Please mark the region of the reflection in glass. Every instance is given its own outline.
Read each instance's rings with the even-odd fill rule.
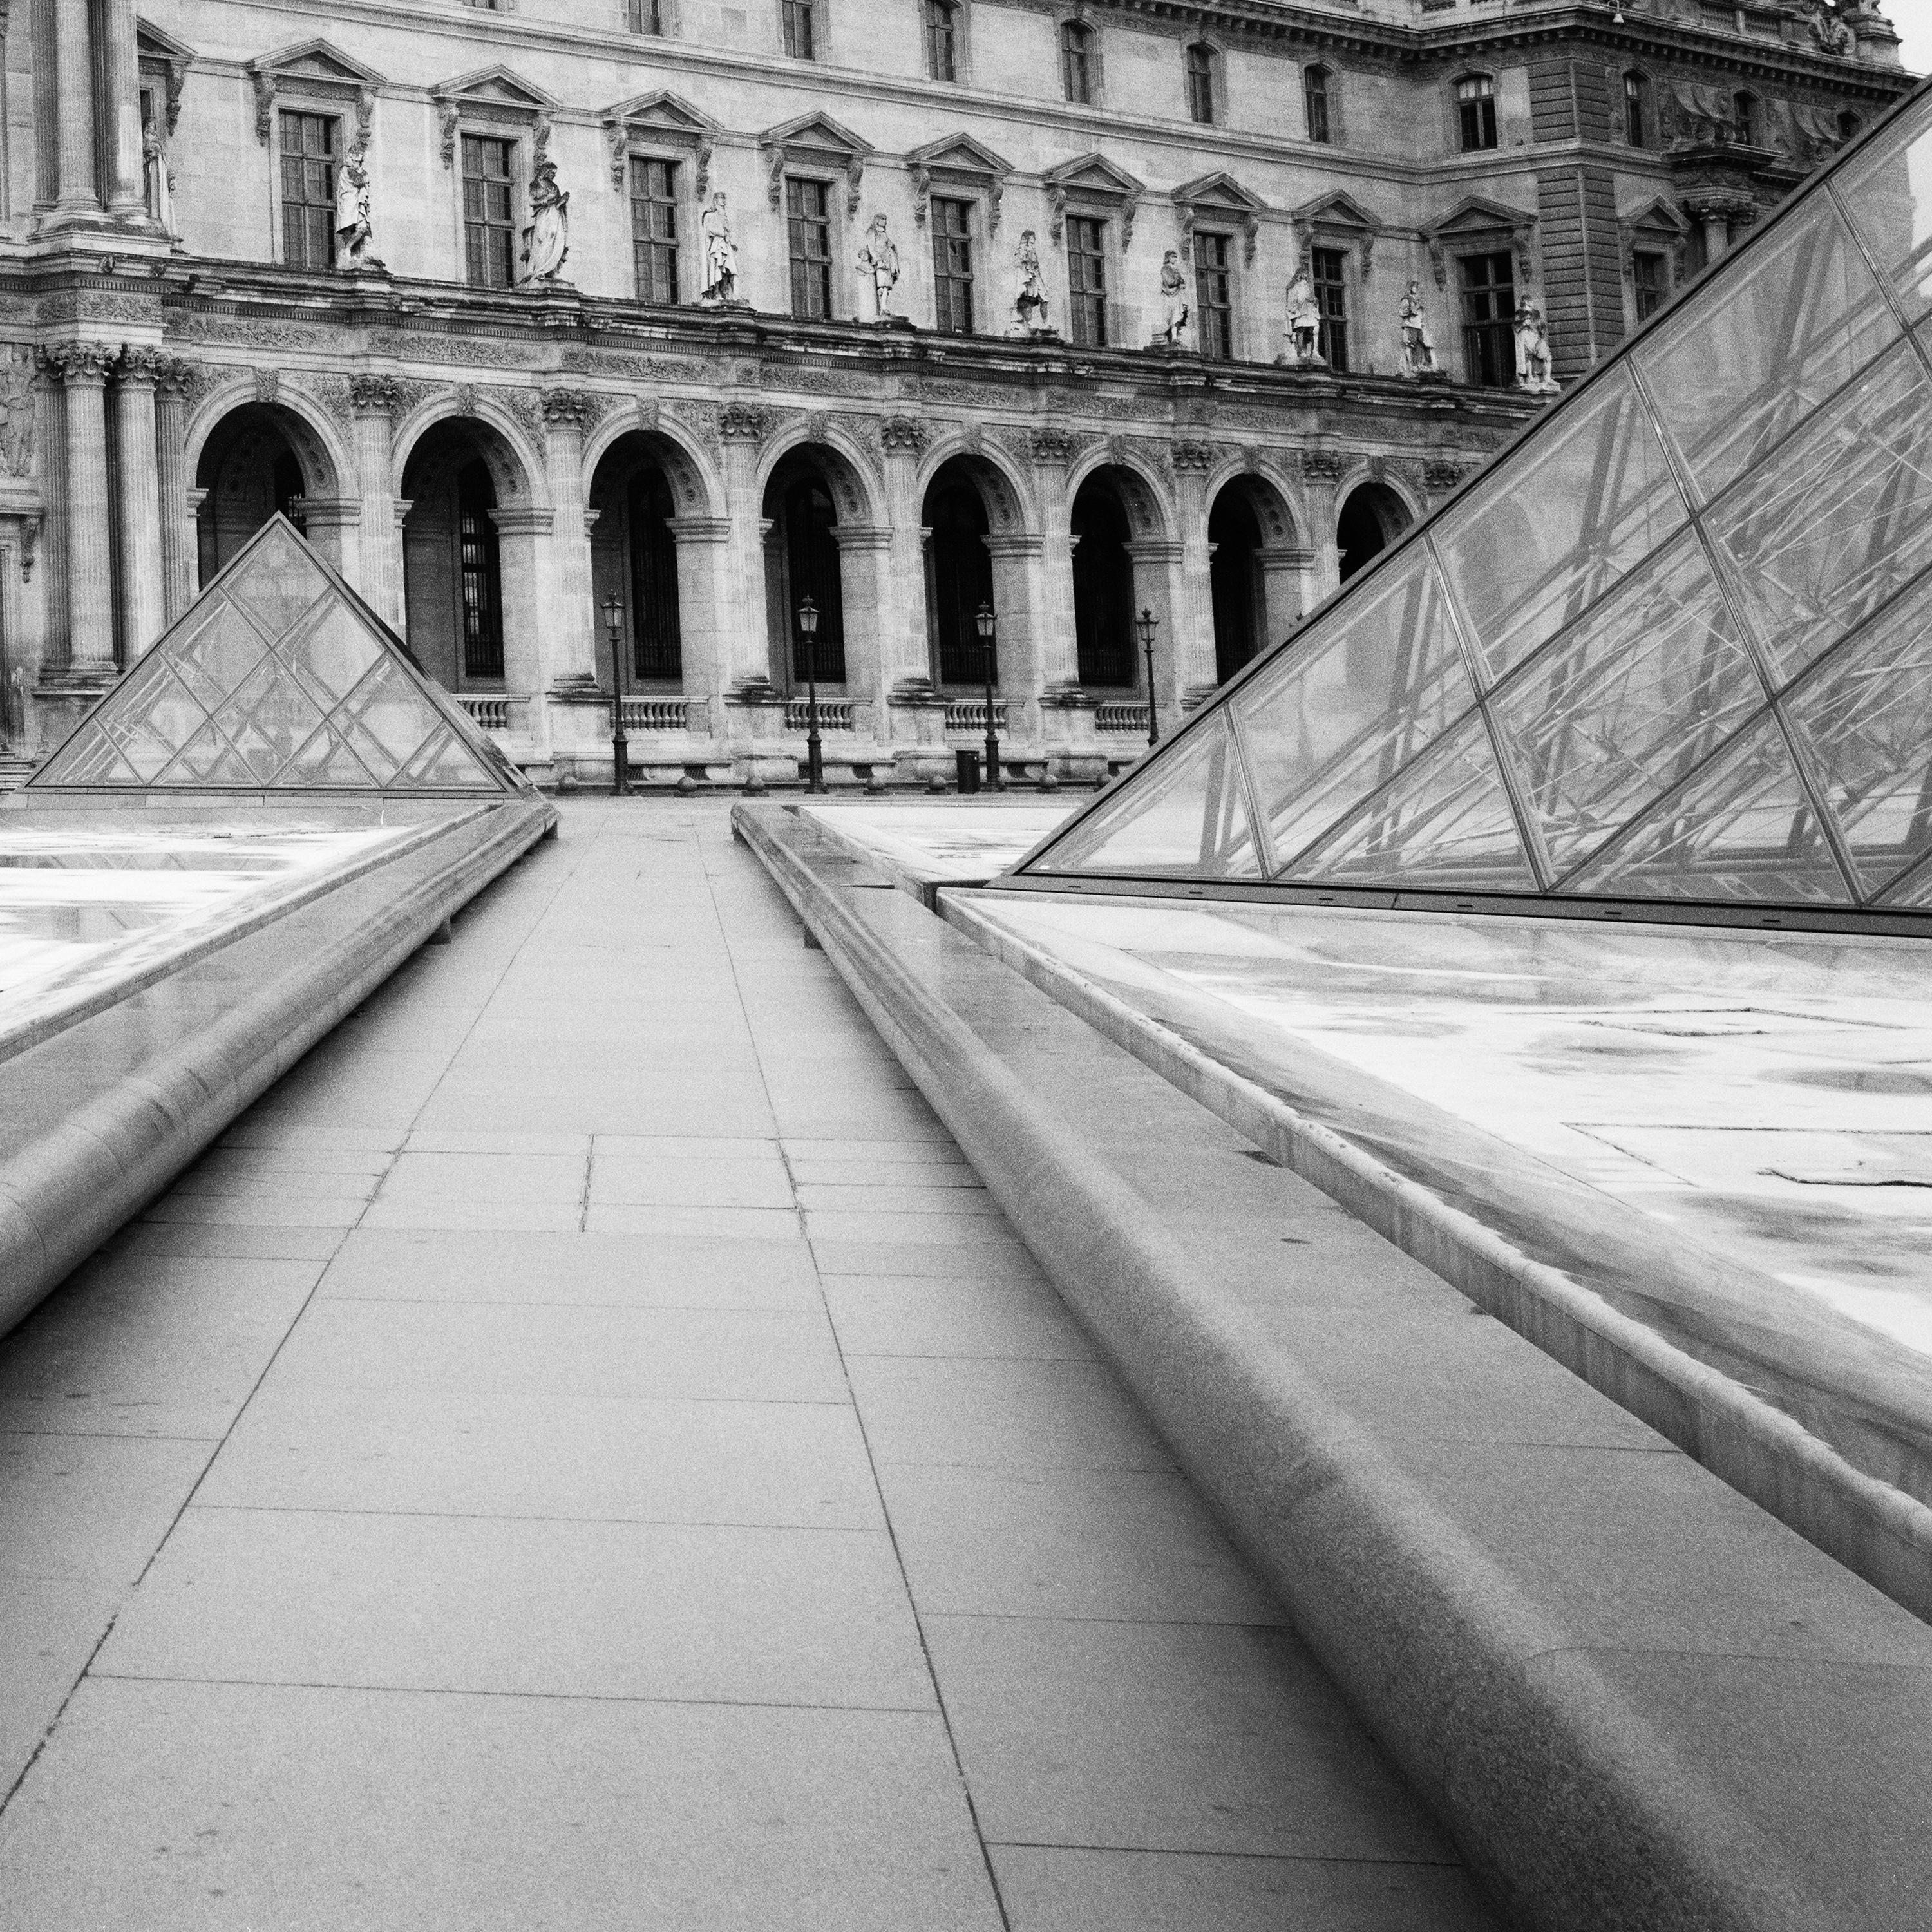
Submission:
[[[1290,868],[1286,877],[1297,883],[1410,885],[1521,892],[1536,890],[1538,883],[1527,861],[1482,718],[1473,716],[1370,801],[1354,820]]]
[[[1932,100],[1923,101],[1848,164],[1834,184],[1838,198],[1884,272],[1887,273],[1909,316],[1932,312]]]
[[[1688,513],[1646,409],[1624,370],[1608,373],[1575,407],[1444,521],[1436,542],[1460,610],[1470,622],[1492,682],[1576,616],[1684,522]]]
[[[1908,345],[1900,346],[1733,490],[1710,514],[1707,527],[1733,560],[1754,629],[1767,648],[1778,682],[1787,682],[1846,629],[1863,620],[1932,560],[1932,385]]]
[[[1873,893],[1932,848],[1932,578],[1895,604],[1869,631],[1836,652],[1785,700],[1784,707],[1793,737],[1808,759],[1867,893]]]
[[[1543,652],[1490,702],[1501,738],[1555,874],[1568,872],[1634,814],[1711,754],[1765,700],[1764,688],[1737,634],[1695,533],[1687,531],[1644,572]]]
[[[1750,465],[1898,337],[1898,322],[1858,250],[1828,200],[1820,199],[1786,223],[1743,263],[1713,299],[1694,304],[1634,353],[1634,360],[1649,386],[1660,416],[1707,500]]]
[[[1705,770],[1652,808],[1648,815],[1566,885],[1566,890],[1608,897],[1790,903],[1848,902],[1852,898],[1831,853],[1774,720],[1767,716]]]
[[[1156,782],[1140,788],[1126,788],[1101,808],[1049,854],[1041,869],[1257,880],[1262,874],[1244,793],[1240,764],[1225,714],[1192,730],[1163,762]]]
[[[1261,809],[1268,820],[1276,863],[1286,864],[1468,710],[1474,700],[1436,574],[1424,550],[1412,549],[1408,559],[1383,572],[1368,593],[1324,637],[1288,650],[1240,690],[1234,700]]]

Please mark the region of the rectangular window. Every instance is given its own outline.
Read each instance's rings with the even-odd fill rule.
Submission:
[[[631,160],[631,212],[637,295],[641,302],[674,304],[678,301],[677,232],[674,164],[662,160],[634,155]]]
[[[1066,218],[1066,226],[1072,333],[1076,344],[1088,346],[1104,346],[1108,340],[1104,244],[1105,224],[1098,219],[1073,216]]]
[[[662,0],[628,0],[628,23],[632,32],[661,36],[664,32]]]
[[[1486,76],[1475,76],[1458,82],[1456,90],[1460,146],[1464,152],[1495,149],[1498,145],[1498,129],[1493,82]]]
[[[320,269],[332,268],[334,260],[337,122],[332,116],[285,111],[280,114],[280,158],[284,261],[290,266]]]
[[[1304,80],[1306,137],[1312,142],[1328,144],[1332,142],[1328,75],[1325,69],[1313,66],[1306,70]]]
[[[937,81],[952,82],[957,80],[957,0],[925,0],[925,28],[928,75]]]
[[[492,515],[487,471],[472,464],[459,476],[458,493],[459,572],[463,632],[463,671],[465,680],[501,680],[504,673],[502,627],[498,598],[500,581],[498,532]]]
[[[788,179],[785,183],[793,315],[801,319],[824,320],[832,316],[832,242],[830,196],[825,184],[812,180]]]
[[[1316,248],[1312,250],[1311,283],[1319,314],[1318,350],[1335,373],[1346,373],[1349,368],[1345,253],[1340,249]]]
[[[1661,254],[1648,251],[1634,251],[1631,256],[1637,320],[1645,321],[1662,306],[1668,296],[1665,256]]]
[[[1195,266],[1196,325],[1201,353],[1211,359],[1230,359],[1233,355],[1231,251],[1231,238],[1224,234],[1197,232],[1192,239]]]
[[[1515,381],[1514,296],[1512,255],[1508,251],[1460,257],[1466,380],[1480,386],[1511,387]]]
[[[1185,63],[1187,104],[1191,120],[1200,124],[1212,124],[1216,119],[1214,58],[1210,48],[1196,44],[1186,49]]]
[[[1642,148],[1647,145],[1647,131],[1645,109],[1645,88],[1642,77],[1635,74],[1627,74],[1624,80],[1626,140],[1632,147]]]
[[[1068,102],[1090,105],[1093,98],[1090,40],[1090,30],[1078,22],[1064,22],[1060,31],[1064,93]]]
[[[510,140],[466,135],[462,140],[464,206],[466,279],[472,286],[507,289],[514,283],[514,194],[512,172],[516,144]]]
[[[816,58],[813,0],[781,0],[782,26],[784,52],[789,57],[809,61]]]
[[[932,218],[937,327],[944,332],[970,334],[974,328],[974,284],[972,235],[973,203],[962,200],[935,198],[932,203]]]

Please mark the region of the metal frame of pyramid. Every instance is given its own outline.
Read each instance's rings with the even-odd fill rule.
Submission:
[[[1505,448],[1482,472],[1205,703],[1174,736],[994,883],[999,889],[1148,893],[1729,923],[1932,932],[1932,82],[1822,167],[1754,236],[1712,268]]]
[[[532,793],[534,788],[471,718],[422,670],[406,645],[280,514],[263,526],[28,780],[25,790],[124,796],[137,794],[465,798]]]

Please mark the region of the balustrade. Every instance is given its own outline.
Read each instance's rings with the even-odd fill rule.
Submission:
[[[1149,710],[1147,704],[1128,701],[1102,701],[1095,707],[1095,728],[1097,732],[1106,734],[1137,734],[1144,735],[1149,728]]]
[[[820,699],[817,704],[820,731],[851,731],[856,729],[854,718],[854,700]],[[806,698],[794,698],[787,701],[785,721],[788,730],[802,733],[809,728],[809,704]]]

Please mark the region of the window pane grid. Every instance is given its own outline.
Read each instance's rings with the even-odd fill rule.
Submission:
[[[496,137],[464,136],[463,141],[464,218],[466,277],[472,285],[507,289],[514,282],[514,201],[512,176],[515,143]]]
[[[336,124],[334,117],[285,111],[280,115],[280,160],[284,259],[292,266],[326,269],[334,266],[336,184]]]
[[[832,314],[831,225],[827,189],[822,182],[794,178],[787,182],[788,224],[793,314],[801,319],[825,320]]]
[[[1196,269],[1196,302],[1198,334],[1202,353],[1211,359],[1229,359],[1233,355],[1232,283],[1230,238],[1222,234],[1196,232],[1193,244]]]
[[[1106,268],[1104,251],[1104,223],[1097,219],[1071,216],[1066,224],[1070,304],[1073,340],[1079,346],[1101,346],[1107,343]]]
[[[936,323],[942,332],[969,334],[974,328],[974,278],[971,226],[972,203],[961,200],[938,198],[932,205]]]
[[[633,156],[631,164],[631,213],[638,299],[654,304],[671,304],[678,302],[677,230],[674,164],[653,158]]]
[[[1304,80],[1306,136],[1312,142],[1326,144],[1332,141],[1328,71],[1318,67],[1306,70]]]
[[[1060,28],[1060,42],[1063,86],[1066,99],[1075,104],[1090,104],[1092,98],[1090,30],[1077,22],[1066,22]]]
[[[1349,368],[1345,253],[1340,250],[1316,248],[1312,251],[1312,284],[1319,313],[1318,350],[1335,373],[1346,373]]]
[[[816,56],[813,0],[781,0],[782,22],[784,52],[788,57],[810,60]]]

